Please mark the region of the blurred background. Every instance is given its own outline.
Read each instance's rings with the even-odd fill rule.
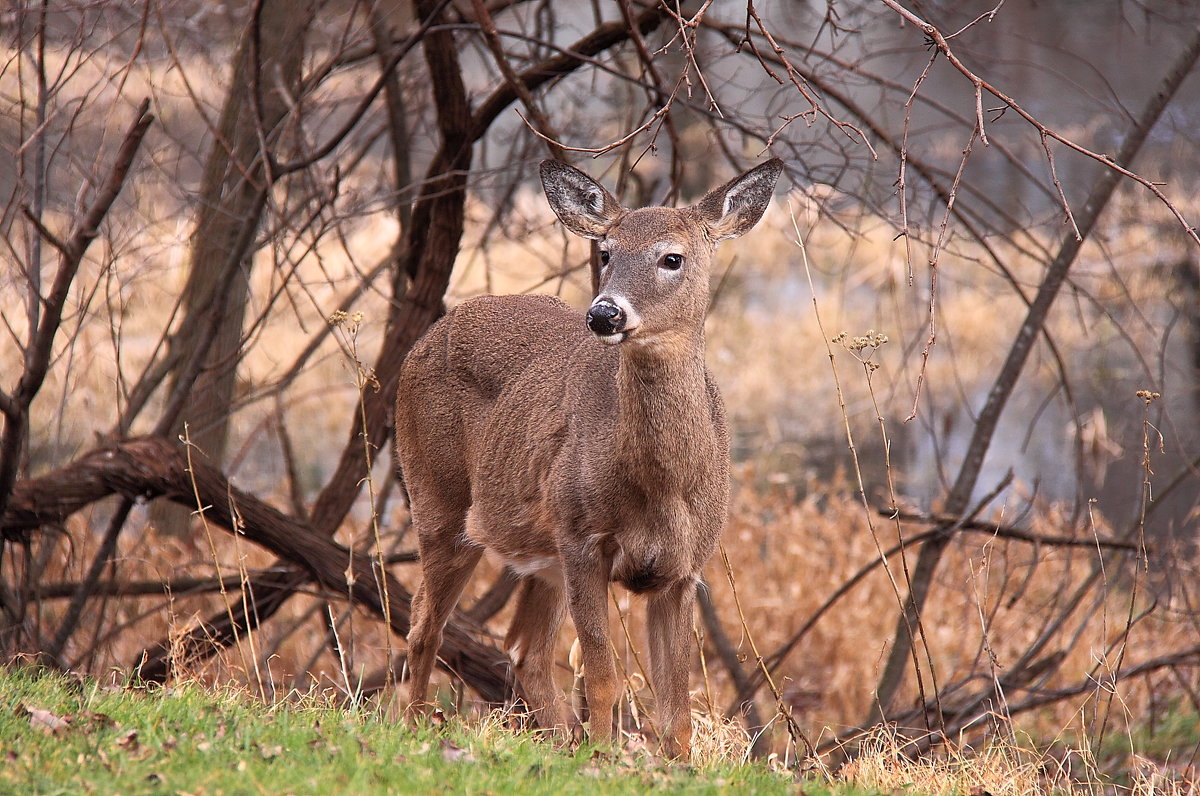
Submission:
[[[590,247],[557,224],[535,178],[541,158],[563,158],[605,183],[627,206],[685,203],[771,155],[787,167],[765,221],[720,251],[707,330],[708,362],[722,389],[734,432],[735,494],[722,552],[710,564],[697,618],[696,708],[754,733],[756,753],[834,748],[883,720],[904,728],[918,752],[950,738],[1025,737],[1061,756],[1084,748],[1101,769],[1127,770],[1141,757],[1188,769],[1200,748],[1200,645],[1194,589],[1200,477],[1200,242],[1197,237],[1200,6],[1179,0],[682,3],[526,0],[84,3],[11,2],[2,13],[0,208],[0,407],[5,419],[0,462],[0,654],[98,674],[243,682],[268,698],[311,689],[392,700],[403,651],[407,599],[418,578],[406,506],[393,474],[389,410],[402,355],[445,306],[483,292],[551,292],[582,308],[591,299]],[[514,579],[489,563],[479,571],[456,619],[478,646],[444,653],[443,698],[461,705],[495,701],[467,664],[499,646]],[[350,550],[383,562],[399,588],[373,602],[311,563]],[[612,621],[629,684],[629,725],[644,721],[635,601],[616,589]],[[569,625],[561,642],[563,686],[571,685]]]

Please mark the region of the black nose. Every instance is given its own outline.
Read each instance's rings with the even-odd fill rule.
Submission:
[[[609,335],[621,332],[625,326],[626,318],[624,311],[613,302],[606,300],[599,300],[592,304],[587,314],[587,325],[595,333],[599,335]]]

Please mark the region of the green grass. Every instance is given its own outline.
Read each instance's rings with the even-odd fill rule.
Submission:
[[[666,766],[648,758],[613,755],[606,758],[585,747],[566,751],[490,722],[450,721],[440,727],[414,727],[390,721],[369,710],[350,711],[317,705],[311,697],[269,705],[240,693],[222,693],[196,686],[150,690],[116,688],[19,667],[0,670],[0,794],[320,794],[453,793],[590,794],[638,792],[828,794],[834,792],[819,783],[799,782],[759,764],[708,767]]]
[[[622,794],[651,792],[697,794],[782,794],[814,796],[939,793],[958,796],[980,790],[1002,796],[1048,793],[1175,796],[1195,792],[1180,772],[1164,769],[1151,776],[1110,778],[1097,775],[1094,762],[1067,776],[1043,769],[1054,757],[1008,745],[909,761],[881,734],[875,752],[868,741],[863,754],[837,774],[799,781],[762,763],[668,765],[647,754],[613,751],[602,754],[589,746],[566,749],[539,740],[533,733],[510,730],[497,719],[452,719],[439,726],[414,726],[384,718],[377,710],[332,708],[320,695],[297,695],[268,704],[242,691],[221,691],[195,684],[166,689],[123,688],[26,667],[0,668],[0,796],[59,794],[171,794],[209,796],[224,794],[522,794]],[[1169,760],[1195,748],[1195,713],[1181,708],[1168,713],[1151,740],[1167,746]]]
[[[1109,779],[1114,785],[1129,786],[1134,780],[1141,761],[1153,761],[1162,768],[1186,768],[1194,772],[1200,752],[1200,715],[1191,701],[1176,697],[1159,707],[1154,716],[1144,715],[1131,715],[1132,727],[1127,727],[1117,720],[1109,722],[1102,740],[1097,744],[1077,732],[1063,738],[1079,748],[1091,748],[1101,771],[1109,772]],[[1200,788],[1194,788],[1193,792],[1200,793]]]

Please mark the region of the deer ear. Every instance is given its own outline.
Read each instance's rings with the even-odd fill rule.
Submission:
[[[558,161],[547,159],[540,164],[540,175],[549,204],[562,222],[568,229],[585,238],[598,239],[605,235],[623,211],[621,206],[606,189],[580,170]]]
[[[760,219],[765,211],[783,167],[782,159],[775,158],[760,165],[718,188],[711,191],[695,205],[716,241],[740,236],[751,229]]]

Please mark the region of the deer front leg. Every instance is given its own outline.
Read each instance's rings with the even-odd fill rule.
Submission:
[[[686,759],[690,756],[691,724],[689,697],[689,677],[691,653],[691,639],[696,583],[691,579],[675,583],[649,596],[647,604],[649,641],[653,682],[657,705],[656,711],[664,753],[669,757]]]
[[[608,575],[611,562],[594,549],[564,555],[564,571],[567,589],[569,610],[577,632],[584,665],[585,689],[589,718],[588,724],[589,738],[599,745],[611,744],[613,735],[613,710],[617,695],[617,679],[610,646],[608,618]]]

